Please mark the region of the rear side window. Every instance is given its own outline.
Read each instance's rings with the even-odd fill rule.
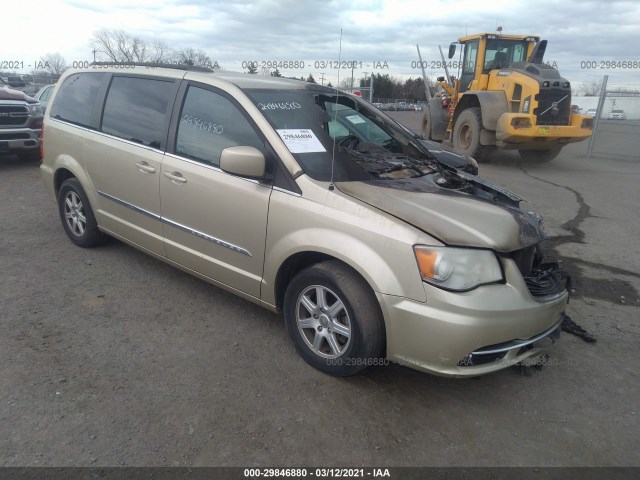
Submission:
[[[221,153],[223,149],[232,146],[251,146],[263,151],[264,144],[252,126],[237,106],[226,97],[218,93],[193,86],[189,86],[181,112],[176,139],[176,154],[219,167]]]
[[[169,105],[173,103],[174,82],[144,78],[115,76],[112,80],[105,102],[101,130],[106,133],[137,143],[158,149],[163,149],[166,133],[166,125],[169,115]]]
[[[80,73],[72,75],[66,79],[59,89],[53,102],[50,112],[51,117],[82,126],[90,127],[94,103],[99,89],[106,74],[98,72],[99,73]]]

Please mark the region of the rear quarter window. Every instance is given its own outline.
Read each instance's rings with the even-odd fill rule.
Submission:
[[[95,100],[102,82],[105,78],[107,74],[98,72],[92,73],[77,73],[68,77],[60,87],[54,99],[50,112],[50,117],[57,119],[66,121],[80,126],[91,127],[91,121]]]
[[[175,84],[173,80],[169,81],[138,77],[114,76],[107,94],[103,114],[101,131],[137,143],[157,149],[164,148],[166,136],[166,125],[169,115],[169,107],[173,105],[174,97],[173,91]]]

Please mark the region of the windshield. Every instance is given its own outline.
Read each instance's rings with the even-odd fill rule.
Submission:
[[[322,86],[304,86],[299,89],[248,89],[244,91],[262,112],[307,174],[317,180],[330,181],[334,156],[334,181],[409,178],[418,177],[440,170],[433,157],[416,139],[398,124],[384,117],[380,111],[361,99]]]
[[[492,39],[487,40],[486,47],[485,60],[483,68],[483,73],[487,73],[493,69],[507,68],[515,62],[525,61],[527,52],[528,42],[525,40],[520,41],[516,40]]]

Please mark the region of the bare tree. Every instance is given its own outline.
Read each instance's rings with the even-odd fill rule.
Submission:
[[[41,57],[39,66],[46,70],[50,75],[59,77],[68,67],[64,58],[61,54],[57,53],[49,53]]]
[[[208,67],[212,66],[213,63],[210,58],[206,53],[206,52],[200,49],[187,48],[181,50],[177,53],[177,57],[181,63],[189,65]]]
[[[103,29],[95,32],[90,40],[90,45],[95,51],[97,60],[117,62],[150,62],[157,63],[169,60],[171,56],[171,51],[165,42],[159,41],[149,43],[120,29]]]
[[[345,77],[340,80],[338,88],[351,88],[353,87],[353,83],[351,77],[349,76],[347,77]]]
[[[602,88],[603,80],[592,80],[583,82],[579,90],[580,93],[584,96],[598,96]]]
[[[118,50],[116,37],[116,31],[112,31],[104,29],[95,32],[90,40],[90,45],[94,50],[95,58],[99,60],[118,61],[121,57],[121,56]]]
[[[149,50],[149,57],[147,61],[155,63],[159,63],[169,61],[173,56],[173,51],[164,41],[160,40],[153,41]]]

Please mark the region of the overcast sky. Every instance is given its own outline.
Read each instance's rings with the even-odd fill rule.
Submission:
[[[341,28],[342,32],[342,60],[354,60],[358,63],[353,75],[357,78],[370,71],[405,77],[421,75],[420,70],[411,64],[417,60],[416,44],[420,45],[424,61],[439,60],[438,44],[445,48],[464,33],[493,32],[499,24],[505,33],[536,34],[549,41],[545,60],[556,64],[562,75],[575,85],[583,81],[598,79],[609,73],[609,84],[640,89],[640,1],[536,0],[532,1],[408,0],[385,1],[259,0],[222,1],[185,0],[46,0],[22,2],[12,1],[3,3],[0,49],[0,61],[24,61],[24,72],[45,53],[59,52],[69,62],[93,59],[89,41],[95,31],[104,28],[122,29],[147,41],[159,39],[176,49],[190,47],[203,50],[226,70],[243,71],[242,62],[278,60],[305,62],[302,70],[279,70],[285,75],[307,76],[311,72],[318,81],[323,74],[326,81],[336,82],[337,70],[315,63],[338,60]],[[589,69],[584,62],[621,61],[636,61],[636,69]],[[426,74],[435,77],[443,71],[427,68]],[[340,70],[341,78],[352,76],[350,71]]]

